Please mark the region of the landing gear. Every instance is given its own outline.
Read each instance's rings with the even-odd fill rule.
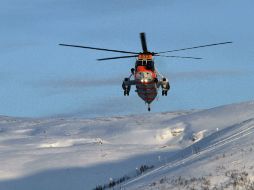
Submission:
[[[170,87],[169,80],[162,75],[156,70],[157,74],[162,78],[158,81],[157,86],[157,88],[161,87],[162,89],[162,96],[167,96],[168,92],[170,89]],[[157,77],[156,79],[158,80]]]
[[[162,96],[167,96],[168,90],[169,92],[170,86],[168,80],[165,78],[163,78],[161,83],[162,91]]]
[[[167,96],[167,94],[168,90],[162,90],[162,96]]]
[[[122,89],[124,90],[124,96],[129,96],[130,91],[131,89],[131,85],[132,85],[136,84],[134,82],[136,81],[132,80],[131,81],[131,77],[135,74],[135,69],[133,68],[131,68],[131,75],[129,76],[130,77],[124,78],[122,85]]]
[[[122,84],[122,88],[124,91],[124,96],[129,96],[129,93],[131,89],[131,86],[128,84],[130,80],[130,78],[125,78]]]
[[[128,90],[124,90],[124,96],[129,96],[129,91]]]

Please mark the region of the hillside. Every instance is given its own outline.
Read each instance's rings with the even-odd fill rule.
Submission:
[[[216,186],[231,189],[232,185],[251,184],[254,165],[253,158],[254,138],[254,101],[223,106],[205,110],[195,110],[153,114],[137,115],[90,119],[74,118],[45,118],[41,119],[15,118],[4,116],[0,116],[0,190],[21,190],[34,189],[38,190],[69,189],[81,190],[107,186],[111,183],[115,188],[134,189],[163,189],[167,188],[174,189],[189,189],[193,187],[200,189],[206,187],[212,188]]]

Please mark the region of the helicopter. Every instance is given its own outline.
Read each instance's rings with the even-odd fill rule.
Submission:
[[[150,106],[158,94],[158,89],[161,88],[162,96],[167,96],[170,88],[169,80],[161,74],[155,66],[154,59],[153,57],[159,57],[157,56],[164,57],[173,58],[196,59],[203,59],[199,57],[196,57],[168,55],[165,53],[169,53],[194,49],[212,46],[214,46],[232,43],[231,41],[226,42],[216,43],[197,46],[166,51],[156,52],[150,52],[147,47],[145,32],[140,33],[140,38],[143,52],[138,52],[126,51],[110,49],[91,47],[78,45],[62,44],[58,45],[63,46],[81,48],[104,51],[114,52],[128,54],[130,55],[125,56],[121,56],[104,58],[96,59],[99,61],[128,58],[136,58],[135,68],[131,68],[131,73],[129,77],[124,78],[122,85],[124,96],[129,96],[130,91],[132,86],[136,86],[136,91],[138,95],[148,106],[148,111],[152,110]]]

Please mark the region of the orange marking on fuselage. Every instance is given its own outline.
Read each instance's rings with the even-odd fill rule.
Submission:
[[[139,54],[138,57],[138,59],[148,60],[152,60],[152,55],[150,54]]]
[[[141,72],[148,72],[152,73],[152,77],[155,78],[157,77],[156,73],[153,71],[146,68],[146,66],[138,66],[136,69],[136,73]]]
[[[146,66],[138,66],[136,70],[138,72],[150,72],[151,70],[146,69]]]

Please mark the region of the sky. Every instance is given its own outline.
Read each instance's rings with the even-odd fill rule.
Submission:
[[[170,79],[171,89],[168,97],[163,97],[159,94],[158,99],[152,103],[152,112],[159,112],[192,109],[203,109],[243,101],[253,100],[254,62],[253,46],[254,38],[254,28],[252,23],[254,2],[250,0],[170,0],[166,1],[138,0],[111,0],[107,1],[95,0],[0,0],[0,7],[0,98],[0,115],[24,117],[48,117],[65,116],[98,117],[115,115],[138,114],[148,113],[144,102],[136,95],[134,86],[129,97],[124,97],[121,87],[122,80],[130,74],[130,69],[134,66],[135,58],[97,62],[97,58],[116,56],[121,56],[121,53],[105,52],[57,46],[59,43],[76,44],[97,47],[130,51],[141,51],[139,36],[140,31],[146,33],[148,49],[152,51],[163,51],[200,45],[228,41],[234,41],[232,44],[178,52],[169,55],[193,56],[205,58],[201,60],[177,59],[159,57],[154,59],[159,72]]]

